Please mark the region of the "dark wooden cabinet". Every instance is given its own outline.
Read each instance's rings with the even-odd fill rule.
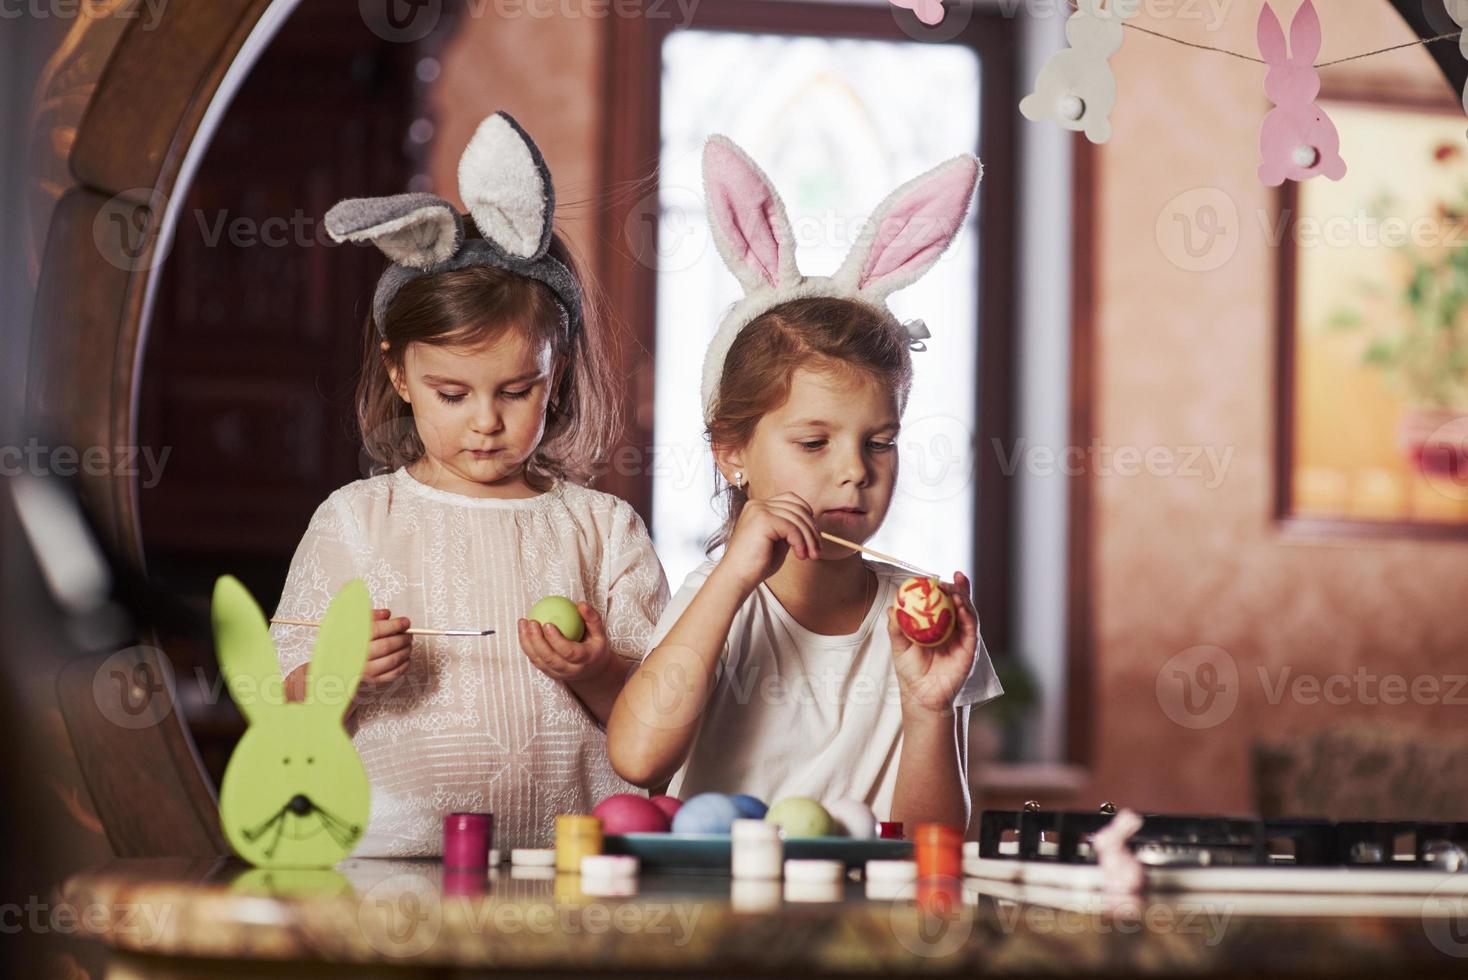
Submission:
[[[160,276],[140,385],[140,443],[162,462],[160,479],[138,478],[142,533],[150,574],[206,614],[214,579],[226,571],[243,579],[268,613],[277,601],[291,555],[316,506],[338,487],[364,475],[352,411],[365,313],[384,260],[375,249],[331,244],[321,224],[326,210],[341,197],[392,194],[408,188],[418,163],[409,133],[424,104],[416,65],[433,50],[434,38],[407,45],[374,36],[352,3],[304,0],[262,56],[229,108],[191,184]],[[164,636],[162,646],[174,665],[182,708],[215,780],[243,726],[219,683],[208,636]]]

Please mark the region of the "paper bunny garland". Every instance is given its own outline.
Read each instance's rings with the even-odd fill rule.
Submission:
[[[1334,180],[1342,179],[1347,167],[1339,152],[1339,136],[1334,124],[1315,102],[1320,90],[1320,79],[1314,63],[1321,46],[1321,23],[1311,0],[1303,0],[1291,23],[1288,52],[1281,23],[1267,0],[1260,11],[1257,34],[1260,53],[1269,65],[1264,90],[1276,107],[1267,114],[1261,127],[1260,145],[1263,162],[1259,169],[1259,177],[1266,186],[1279,186],[1286,179],[1300,181],[1322,174]]]
[[[227,838],[241,858],[261,868],[327,868],[349,855],[363,835],[370,812],[370,788],[365,768],[342,723],[366,663],[371,633],[371,600],[364,582],[352,580],[333,598],[321,623],[308,670],[307,698],[300,703],[286,703],[275,646],[260,608],[237,578],[225,575],[217,581],[213,596],[212,617],[219,665],[234,701],[249,723],[226,767],[219,794],[220,821]]]
[[[1336,127],[1316,102],[1321,83],[1314,63],[1321,46],[1321,22],[1311,0],[1303,1],[1292,20],[1288,48],[1279,20],[1268,0],[1264,0],[1257,26],[1258,48],[1268,68],[1264,89],[1275,106],[1262,121],[1260,136],[1262,161],[1258,176],[1268,186],[1279,186],[1285,179],[1304,180],[1322,174],[1338,181],[1347,172]],[[1070,130],[1082,131],[1092,143],[1108,142],[1111,132],[1109,116],[1117,101],[1117,85],[1109,60],[1121,48],[1127,20],[1135,14],[1140,0],[1103,0],[1074,0],[1076,10],[1065,23],[1069,47],[1052,55],[1039,74],[1034,91],[1020,100],[1020,112],[1031,121],[1051,120]],[[1444,0],[1448,12],[1459,25],[1468,25],[1468,0]],[[1468,35],[1462,41],[1464,57],[1468,57]],[[1462,102],[1468,111],[1468,90],[1466,86]]]
[[[1022,114],[1032,121],[1049,119],[1070,130],[1082,131],[1092,143],[1106,143],[1111,135],[1109,116],[1117,101],[1117,84],[1108,59],[1123,47],[1123,22],[1136,11],[1135,0],[1111,0],[1109,7],[1102,9],[1101,0],[1078,0],[1076,10],[1067,20],[1065,30],[1070,47],[1052,55],[1039,74],[1034,92],[1021,100],[1019,107]]]
[[[389,305],[402,287],[420,276],[480,265],[498,266],[544,283],[559,299],[568,338],[580,327],[581,294],[579,284],[567,268],[548,254],[552,241],[555,198],[551,176],[539,148],[510,114],[500,111],[482,121],[461,157],[458,171],[459,191],[482,238],[466,238],[463,219],[450,202],[429,193],[410,193],[386,197],[342,200],[328,211],[324,224],[334,241],[372,242],[394,263],[381,275],[372,300],[374,320],[381,333]]]
[[[982,171],[980,160],[971,154],[959,155],[895,189],[876,209],[837,272],[831,276],[802,276],[796,263],[795,242],[783,202],[765,173],[729,138],[716,134],[704,145],[703,172],[710,229],[719,254],[743,288],[744,295],[725,316],[707,350],[702,373],[702,401],[706,424],[711,418],[728,351],[741,330],[754,319],[779,304],[801,298],[834,297],[865,303],[895,320],[886,303],[888,295],[915,282],[934,265],[961,230]],[[905,326],[915,345],[930,335],[922,321],[913,321]]]

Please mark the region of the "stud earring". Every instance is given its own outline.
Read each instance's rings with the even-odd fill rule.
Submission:
[[[734,475],[734,483],[737,489],[742,490],[744,485],[744,474],[740,471],[736,471]]]

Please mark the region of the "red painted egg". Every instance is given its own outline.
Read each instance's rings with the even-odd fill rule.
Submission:
[[[646,797],[628,793],[614,795],[605,799],[594,808],[592,815],[603,820],[603,834],[652,833],[667,833],[670,828],[670,821],[663,810]]]
[[[650,802],[656,806],[660,811],[664,813],[670,823],[682,805],[682,802],[676,798],[664,795],[650,797]]]
[[[940,587],[936,579],[915,577],[907,580],[899,587],[895,604],[898,623],[904,635],[920,646],[928,647],[940,645],[948,639],[957,624],[957,609],[950,595]]]

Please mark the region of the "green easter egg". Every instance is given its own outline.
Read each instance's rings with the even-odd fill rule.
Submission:
[[[765,817],[766,822],[774,823],[783,829],[787,837],[816,837],[832,835],[833,823],[831,817],[821,804],[809,798],[791,797],[780,801],[771,806]]]
[[[578,642],[583,638],[585,631],[585,623],[574,601],[562,596],[548,596],[537,602],[530,610],[526,618],[544,625],[554,625],[565,638],[573,642]]]

